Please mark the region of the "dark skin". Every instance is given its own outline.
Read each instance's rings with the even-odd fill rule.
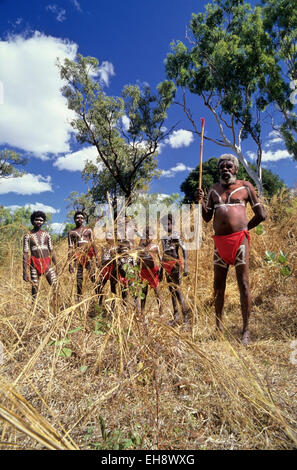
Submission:
[[[166,276],[170,291],[172,300],[174,315],[174,320],[170,323],[173,325],[177,325],[179,318],[178,307],[178,303],[180,304],[182,311],[184,321],[188,321],[188,308],[185,301],[180,288],[181,278],[180,280],[181,270],[181,266],[177,263],[172,270],[170,274],[166,272]],[[169,261],[180,258],[179,251],[181,248],[184,259],[184,268],[183,275],[188,277],[188,261],[187,252],[180,243],[180,239],[176,239],[176,241],[172,240],[168,248],[162,239],[163,251],[163,261]],[[170,238],[173,232],[173,227],[172,220],[168,219],[168,224],[167,229]]]
[[[55,267],[56,275],[58,275],[57,264],[56,257],[54,251],[50,252],[48,248],[44,248],[39,250],[34,250],[34,256],[37,258],[45,258],[50,257]],[[36,235],[40,243],[42,234],[45,233],[41,228],[45,221],[42,217],[36,217],[33,221],[33,228],[31,231],[31,233]],[[31,282],[28,274],[28,269],[29,253],[24,251],[23,254],[23,280],[26,282]],[[52,285],[52,278],[50,274],[48,269],[44,274],[49,284]],[[33,282],[32,284],[32,293],[33,297],[36,297],[38,288]],[[30,252],[34,242],[30,239]]]
[[[108,266],[112,265],[114,267],[114,271],[116,271],[115,262],[116,252],[116,248],[114,245],[114,238],[106,238],[106,244],[103,248],[102,246],[101,262],[99,267],[101,271],[105,266]],[[116,272],[111,274],[109,280],[107,276],[103,277],[101,274],[100,283],[97,289],[97,292],[99,296],[99,306],[103,305],[102,304],[103,298],[102,292],[104,287],[108,280],[110,281],[111,291],[114,294],[116,294],[116,287],[117,281],[116,276]]]
[[[245,188],[241,189],[231,196],[230,204],[214,209],[213,205],[219,201],[215,193],[210,193],[207,208],[204,199],[204,192],[200,188],[196,193],[196,200],[202,204],[202,216],[205,222],[209,222],[213,217],[213,226],[215,235],[227,235],[245,230],[249,231],[266,219],[264,210],[258,199],[254,188],[249,182],[236,179],[237,169],[232,160],[222,160],[219,166],[220,182],[214,185],[213,188],[221,198],[221,203],[226,203],[230,193],[241,186],[245,186]],[[240,291],[241,311],[243,320],[242,343],[247,345],[250,341],[250,334],[248,326],[251,308],[251,297],[249,283],[249,244],[246,237],[244,241],[246,252],[246,263],[235,267],[238,286]],[[222,330],[222,321],[224,306],[225,289],[228,270],[216,264],[214,266],[214,288],[216,319],[217,329]],[[249,202],[255,215],[249,221],[246,214],[246,204]],[[244,205],[233,205],[241,201],[245,202]]]
[[[149,270],[154,268],[156,264],[156,260],[161,261],[159,255],[159,251],[157,247],[153,242],[154,241],[150,238],[149,229],[146,233],[146,238],[141,240],[139,245],[140,253],[139,251],[140,265],[141,269],[147,269]],[[141,300],[141,314],[143,317],[148,291],[148,284],[143,288],[142,292],[144,296]],[[158,301],[159,309],[159,314],[162,315],[163,313],[161,300],[160,295],[160,289],[158,285],[154,290],[156,297]],[[163,270],[161,266],[159,273],[159,278],[161,281],[163,274]]]
[[[69,251],[68,250],[69,267],[69,271],[71,274],[75,271],[72,264],[72,260],[74,259],[75,254],[79,253],[83,254],[88,252],[88,251],[92,246],[95,257],[97,266],[98,264],[98,257],[96,245],[93,241],[93,237],[92,230],[85,226],[84,225],[84,217],[82,214],[78,214],[74,221],[76,225],[75,229],[70,231],[68,235]],[[82,279],[77,281],[77,291],[78,295],[82,295]],[[90,274],[91,265],[88,261],[85,267]],[[91,279],[93,283],[96,280],[92,274]]]

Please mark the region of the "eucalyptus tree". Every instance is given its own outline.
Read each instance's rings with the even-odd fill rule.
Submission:
[[[187,33],[187,45],[180,41],[171,43],[171,51],[168,55],[165,63],[167,76],[182,92],[182,99],[176,102],[182,106],[193,127],[194,132],[201,134],[187,102],[187,91],[202,98],[203,105],[209,110],[217,125],[218,134],[214,136],[205,134],[205,138],[221,146],[232,150],[238,157],[249,175],[257,185],[259,193],[263,193],[261,164],[262,154],[262,127],[267,100],[264,99],[262,89],[270,76],[279,74],[277,62],[271,51],[271,40],[264,28],[261,7],[254,8],[243,0],[216,0],[206,5],[204,13],[193,14]],[[248,137],[252,138],[257,148],[256,172],[245,158],[241,142]]]
[[[173,99],[175,88],[171,82],[167,81],[159,85],[154,95],[148,85],[128,85],[124,87],[120,97],[108,96],[104,91],[98,75],[98,59],[91,57],[84,57],[78,54],[76,62],[65,58],[63,65],[58,61],[61,78],[67,82],[62,90],[68,101],[68,107],[76,113],[72,123],[78,143],[95,146],[98,152],[97,165],[88,163],[84,172],[84,177],[94,182],[90,190],[100,201],[104,195],[102,191],[114,191],[119,195],[125,196],[127,201],[132,202],[135,191],[142,189],[156,173],[158,146],[171,130],[166,130],[164,123],[167,116],[167,111]]]
[[[27,162],[27,158],[23,157],[18,153],[12,150],[6,149],[0,150],[0,178],[13,177],[19,176],[23,174],[23,172],[17,169],[16,166],[24,166]]]
[[[297,118],[296,114],[297,94],[297,15],[296,0],[262,0],[263,9],[264,27],[270,37],[272,42],[272,46],[271,50],[278,63],[278,73],[272,75],[265,85],[266,97],[267,103],[275,103],[275,111],[272,122],[273,127],[280,135],[284,139],[287,149],[296,161],[297,159]],[[281,120],[279,120],[279,114],[281,114]]]

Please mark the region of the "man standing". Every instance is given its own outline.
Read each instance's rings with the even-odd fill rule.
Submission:
[[[173,218],[172,214],[168,214],[168,216],[164,216],[161,220],[162,223],[167,235],[162,237],[161,241],[163,253],[162,256],[162,267],[164,268],[168,285],[171,295],[174,319],[170,322],[173,326],[179,323],[179,318],[178,303],[180,304],[184,322],[189,322],[189,308],[184,298],[180,288],[181,286],[181,273],[185,276],[189,275],[188,268],[188,258],[186,249],[179,234],[173,230]],[[183,260],[180,256],[180,251],[181,249]]]
[[[70,230],[68,234],[68,248],[69,270],[70,274],[74,272],[72,261],[77,265],[77,293],[79,297],[82,295],[83,275],[84,267],[88,272],[92,282],[95,282],[95,272],[91,272],[91,260],[94,256],[97,263],[97,250],[95,244],[92,230],[84,225],[85,217],[83,212],[77,211],[74,216],[74,221],[76,225],[75,229]]]
[[[227,274],[230,263],[235,266],[237,280],[240,292],[241,309],[243,321],[242,344],[247,345],[250,341],[250,334],[248,328],[251,306],[251,299],[249,283],[249,258],[250,238],[249,231],[265,220],[265,214],[263,208],[258,199],[254,187],[247,181],[237,180],[237,175],[239,164],[235,156],[228,154],[222,154],[218,160],[218,165],[220,181],[210,189],[206,205],[203,199],[205,194],[200,188],[196,194],[197,198],[202,204],[202,216],[205,222],[209,222],[214,216],[213,225],[215,234],[213,237],[215,246],[214,253],[214,286],[216,321],[218,329],[222,331],[222,321]],[[254,213],[253,217],[249,222],[246,213],[246,206],[249,201]]]
[[[100,272],[99,283],[97,287],[97,293],[99,296],[99,306],[101,306],[103,302],[103,290],[106,283],[110,281],[111,292],[115,295],[116,293],[117,278],[116,261],[117,248],[115,242],[113,234],[110,232],[106,232],[106,242],[101,248],[101,259],[99,268]],[[111,305],[112,305],[112,311],[114,307],[114,299]]]
[[[158,304],[159,311],[159,315],[162,316],[163,312],[161,299],[160,296],[159,282],[163,275],[163,268],[161,265],[161,256],[158,244],[150,237],[153,235],[153,230],[147,227],[144,236],[146,237],[141,240],[138,247],[139,251],[138,257],[138,261],[140,268],[140,278],[144,286],[142,290],[141,307],[141,316],[144,317],[144,312],[149,286],[154,289]]]
[[[50,234],[48,232],[41,230],[42,225],[46,222],[46,215],[41,211],[34,211],[31,216],[31,221],[33,228],[30,233],[28,233],[24,236],[23,243],[23,278],[25,282],[29,282],[29,277],[27,271],[27,267],[29,264],[32,289],[32,294],[33,298],[36,298],[39,286],[39,280],[41,275],[44,274],[49,284],[55,289],[57,285],[57,265]],[[52,261],[56,269],[56,274],[53,268],[49,267]],[[31,253],[31,257],[29,257],[29,253]]]

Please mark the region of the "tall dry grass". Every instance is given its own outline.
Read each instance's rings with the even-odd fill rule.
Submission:
[[[0,443],[2,449],[98,449],[102,448],[171,449],[296,449],[296,377],[297,365],[292,362],[292,341],[296,339],[296,260],[297,244],[296,233],[297,213],[286,213],[276,199],[267,209],[268,217],[263,235],[257,235],[253,230],[250,264],[250,279],[253,303],[250,325],[253,343],[245,348],[239,343],[242,323],[237,285],[233,267],[228,275],[223,336],[215,334],[215,324],[212,287],[213,277],[211,227],[203,225],[203,242],[198,258],[197,316],[192,331],[168,326],[172,310],[168,287],[164,281],[161,290],[165,313],[163,318],[159,318],[156,300],[151,291],[147,301],[145,323],[137,320],[132,299],[127,309],[123,308],[121,300],[117,297],[115,308],[111,312],[109,287],[106,291],[106,315],[96,310],[92,284],[86,279],[83,300],[78,304],[75,297],[75,279],[68,273],[66,241],[61,242],[56,248],[60,272],[58,301],[54,306],[46,281],[42,281],[38,306],[32,302],[29,286],[22,281],[20,255],[13,256],[13,249],[1,268],[0,339],[3,345],[4,356],[0,370]],[[288,278],[283,277],[278,266],[268,265],[264,260],[266,250],[277,252],[281,249],[286,254],[292,271]],[[193,308],[195,253],[190,253],[190,278],[183,278],[182,290]]]

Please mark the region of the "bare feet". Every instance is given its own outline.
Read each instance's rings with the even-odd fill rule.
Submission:
[[[245,346],[249,344],[250,344],[251,340],[250,332],[247,329],[244,333],[243,331],[242,340],[241,338],[241,343]]]

